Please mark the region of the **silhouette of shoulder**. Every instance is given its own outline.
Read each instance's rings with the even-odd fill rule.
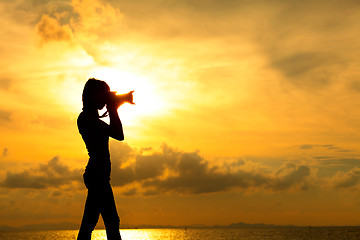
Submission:
[[[78,117],[77,122],[78,128],[81,135],[85,135],[93,133],[94,134],[99,135],[97,134],[102,134],[109,135],[109,125],[100,119],[96,116],[91,114],[87,114],[86,112],[81,112]]]

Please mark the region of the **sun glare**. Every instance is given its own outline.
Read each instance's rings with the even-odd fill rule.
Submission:
[[[97,68],[90,77],[93,77],[97,79],[103,80],[108,83],[111,91],[115,91],[119,94],[123,94],[133,90],[135,92],[133,94],[135,106],[127,103],[121,106],[118,111],[121,118],[124,123],[128,124],[132,124],[144,116],[157,115],[164,111],[165,106],[164,101],[156,90],[156,86],[151,83],[153,82],[149,78],[129,72],[126,72],[111,68],[103,67],[101,68]]]

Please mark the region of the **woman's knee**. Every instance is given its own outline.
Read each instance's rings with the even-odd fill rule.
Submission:
[[[103,216],[102,215],[103,219],[106,229],[109,225],[109,227],[119,227],[120,223],[120,219],[118,215],[116,214],[110,214],[112,215]]]

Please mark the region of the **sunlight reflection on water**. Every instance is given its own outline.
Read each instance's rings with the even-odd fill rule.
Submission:
[[[121,230],[121,235],[123,240],[135,240],[139,239],[146,240],[158,240],[162,239],[166,240],[166,239],[170,240],[175,239],[188,239],[185,235],[185,230],[173,229],[130,229],[128,230]],[[105,230],[97,230],[93,232],[92,239],[95,240],[107,240],[106,238],[106,234]],[[193,238],[188,238],[191,239]]]
[[[316,240],[337,240],[344,239],[351,240],[360,239],[360,227],[315,227],[311,228],[307,227],[300,227],[296,228],[266,228],[228,229],[149,229],[121,229],[122,240],[201,240],[205,239],[220,240]],[[0,232],[0,240],[6,240],[75,240],[78,232],[76,229],[72,231],[35,231],[13,232]],[[107,240],[105,230],[95,230],[92,236],[92,240]]]

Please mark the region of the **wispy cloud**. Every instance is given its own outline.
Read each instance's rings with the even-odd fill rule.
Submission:
[[[61,24],[57,21],[58,20],[47,15],[43,15],[40,21],[37,25],[37,31],[43,42],[56,41],[68,41],[72,39],[72,32],[69,26],[70,25],[59,25]]]
[[[0,122],[9,122],[11,118],[11,112],[2,110],[0,108]]]
[[[2,153],[2,157],[4,157],[8,156],[9,152],[8,154],[8,148],[4,148]]]
[[[337,147],[331,144],[320,145],[318,144],[302,144],[304,145],[300,145],[299,148],[300,149],[306,150],[307,149],[322,148],[332,149],[336,149]]]

